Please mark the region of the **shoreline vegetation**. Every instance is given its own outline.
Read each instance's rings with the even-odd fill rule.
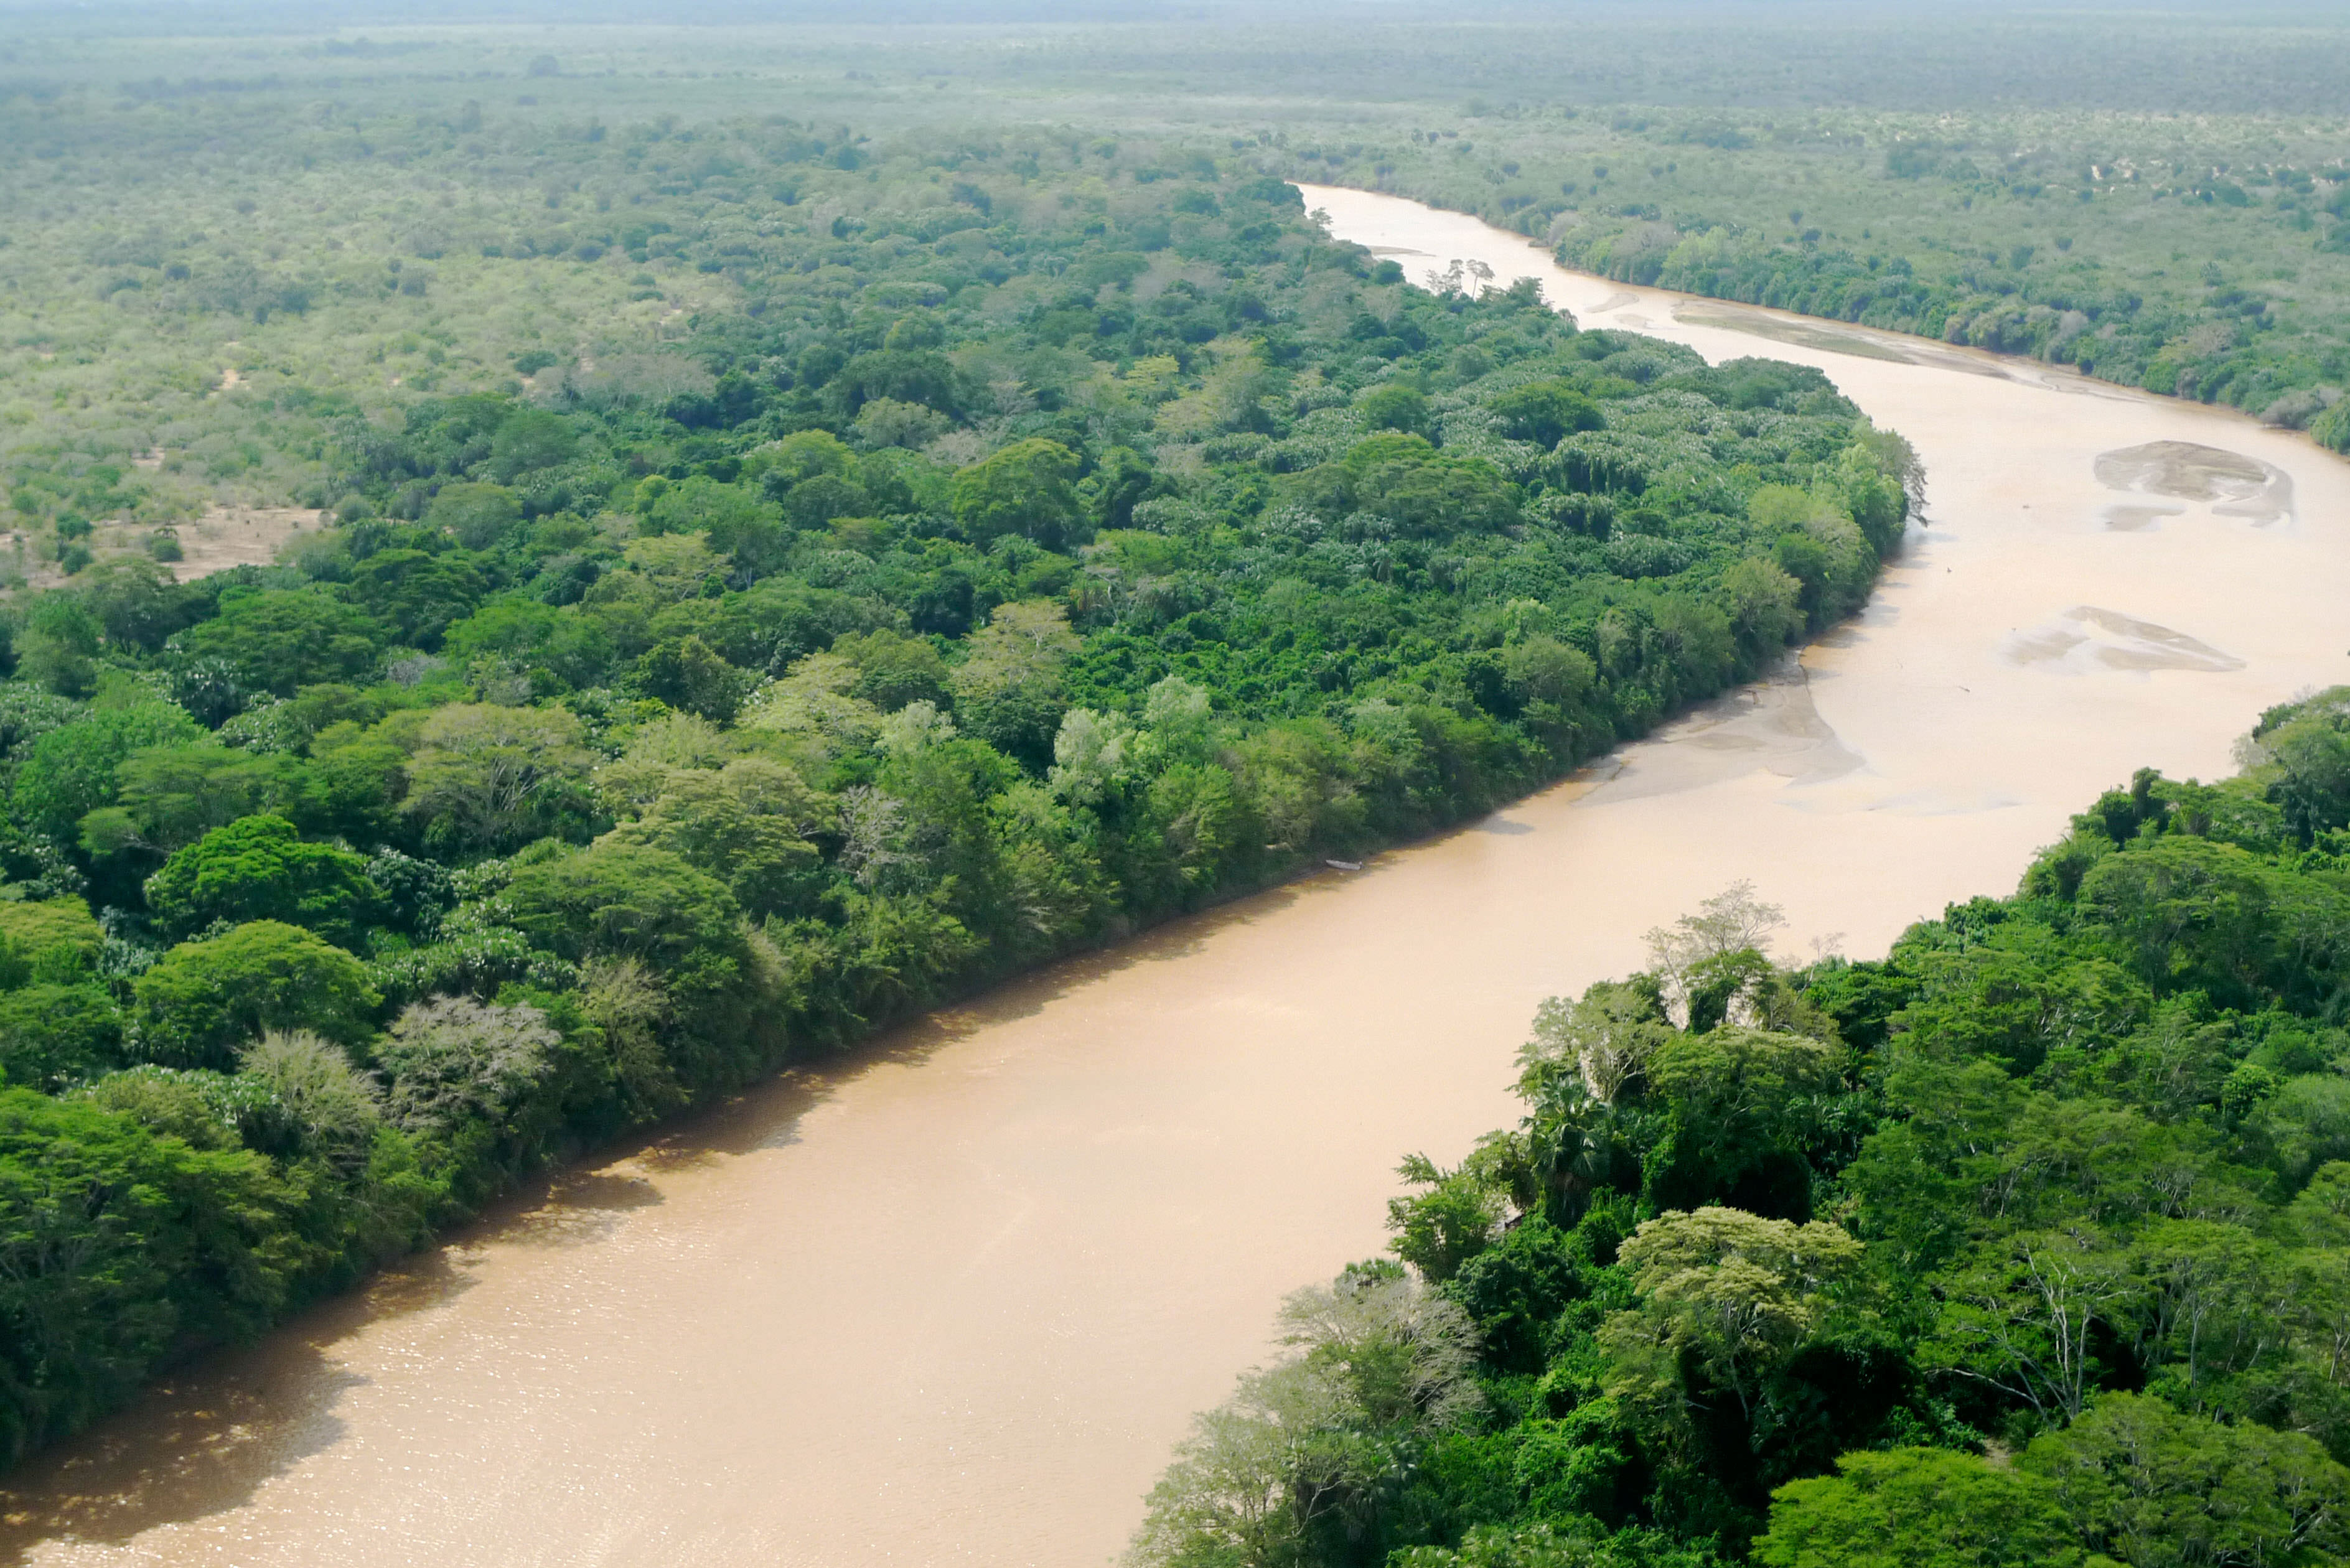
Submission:
[[[2267,711],[2239,751],[2243,772],[2214,785],[2141,772],[2093,803],[2004,898],[1979,897],[1908,928],[1881,960],[1783,964],[1769,954],[1780,913],[1742,883],[1649,939],[1647,970],[1543,1003],[1519,1061],[1525,1115],[1450,1169],[1412,1156],[1388,1214],[1392,1252],[1289,1298],[1277,1319],[1282,1355],[1199,1422],[1155,1491],[1128,1560],[1137,1565],[1438,1568],[1887,1568],[1930,1562],[2018,1567],[2340,1562],[2350,1548],[2350,687]]]
[[[1431,293],[1307,223],[1295,191],[1220,143],[1055,135],[864,137],[791,120],[487,130],[462,113],[357,123],[330,115],[271,157],[383,160],[424,192],[463,170],[479,200],[432,203],[317,271],[264,233],[218,240],[164,230],[109,254],[88,342],[160,337],[240,312],[259,350],[210,393],[89,351],[85,391],[9,426],[5,503],[55,574],[9,597],[0,706],[0,1457],[15,1459],[128,1400],[155,1369],[256,1333],[464,1218],[527,1174],[1051,958],[1493,807],[1754,673],[1861,605],[1902,531],[1917,462],[1813,370],[1758,358],[1721,365],[1633,333],[1579,330],[1524,290]],[[174,580],[168,518],[221,475],[293,476],[334,524],[296,533],[276,564]],[[660,334],[599,338],[523,309],[468,336],[477,290],[640,277]],[[341,348],[390,314],[425,325],[352,374]],[[459,362],[494,352],[513,373],[488,391]]]
[[[1311,148],[1276,162],[1295,179],[1407,197],[1527,236],[1563,267],[1586,275],[2027,358],[2127,388],[2235,408],[2275,427],[2301,431],[2326,451],[2350,456],[2350,331],[2280,308],[2267,292],[2233,284],[2217,261],[2204,264],[2196,296],[2153,304],[2123,267],[2069,266],[2056,278],[2033,273],[2034,244],[1950,258],[1930,275],[1895,245],[1846,247],[1825,242],[1816,228],[1786,236],[1637,201],[1596,213],[1568,205],[1575,180],[1544,198],[1481,190],[1440,168],[1399,169],[1393,149],[1360,148],[1346,158]],[[2046,196],[2053,171],[2040,163],[1990,177],[1947,142],[1893,140],[1886,180],[1956,182],[1966,193],[1951,200],[1970,210],[1977,194],[2025,201]],[[2315,244],[2350,254],[2350,167],[2340,160],[2240,172],[2289,223],[2306,210],[2327,213],[2335,226]],[[2137,171],[2099,171],[2112,188],[2085,188],[2081,202],[2212,205],[2211,181],[2226,187],[2230,209],[2255,203],[2242,188],[2215,172],[2207,182],[2137,188]],[[1506,161],[1511,183],[1532,183],[1565,167],[1554,157],[1542,166]],[[1648,171],[1659,178],[1678,172],[1679,161]]]

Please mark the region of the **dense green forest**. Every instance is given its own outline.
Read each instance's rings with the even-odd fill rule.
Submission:
[[[1742,885],[1650,938],[1650,969],[1543,1005],[1521,1057],[1524,1117],[1449,1170],[1414,1158],[1390,1213],[1394,1253],[1291,1299],[1280,1318],[1288,1355],[1201,1423],[1157,1491],[1133,1560],[1161,1564],[1392,1564],[1396,1568],[1682,1568],[1740,1560],[1778,1568],[1893,1568],[1897,1565],[2317,1564],[2350,1554],[2350,688],[2262,714],[2239,776],[2213,785],[2144,773],[2094,803],[2005,898],[1979,898],[1908,929],[1881,961],[1780,966],[1765,956],[1777,913]]]
[[[1563,265],[1625,281],[1770,306],[2064,364],[2109,381],[2239,408],[2350,452],[2350,162],[2334,127],[2210,126],[2085,115],[2042,124],[1998,114],[1896,116],[1845,109],[1779,115],[1694,110],[1501,109],[1483,104],[1399,140],[1390,126],[1309,140],[1279,137],[1294,175],[1396,192],[1475,213],[1551,243]]]
[[[633,187],[598,129],[660,120],[692,128],[775,113],[878,134],[952,126],[992,136],[1063,126],[1089,141],[1183,134],[1266,173],[1397,192],[1518,228],[1586,270],[2071,363],[2106,379],[2232,406],[2344,447],[2350,373],[2350,36],[2337,7],[1858,6],[1457,7],[1426,17],[1380,5],[1113,6],[1045,19],[916,6],[862,26],[685,14],[696,26],[552,26],[343,13],[339,26],[244,5],[166,24],[151,12],[11,11],[0,26],[0,462],[65,411],[122,434],[123,501],[104,483],[46,510],[152,525],[212,500],[283,502],[317,479],[310,447],[251,419],[224,369],[292,370],[312,388],[490,387],[525,353],[570,354],[584,338],[650,342],[696,311],[738,302],[728,273],[627,263],[603,201],[619,189],[648,226],[681,195]],[[42,576],[37,529],[24,571]]]
[[[665,344],[524,353],[530,390],[359,393],[255,365],[236,415],[309,457],[331,523],[294,534],[278,562],[175,580],[166,529],[10,599],[0,731],[0,1452],[17,1456],[120,1401],[157,1366],[260,1328],[469,1213],[530,1170],[1041,961],[1493,805],[1756,670],[1860,603],[1902,530],[1913,459],[1811,370],[1755,359],[1710,369],[1686,349],[1576,326],[1518,291],[1431,294],[1309,224],[1291,186],[1182,142],[851,137],[772,119],[713,130],[653,124],[573,137],[582,196],[506,224],[452,219],[424,300],[458,265],[720,276],[735,304],[700,311]],[[212,251],[123,260],[137,312],[218,311],[234,272]],[[131,487],[96,430],[59,440],[40,473]],[[355,259],[327,296],[413,300],[411,255]],[[20,459],[11,494],[73,550],[67,493]],[[256,327],[313,311],[265,277],[235,304]]]
[[[1847,7],[1772,15],[1699,5],[1641,14],[1276,6],[1163,16],[1144,5],[1045,21],[980,13],[966,26],[920,8],[868,27],[682,16],[683,26],[555,26],[344,14],[338,26],[245,5],[189,16],[20,8],[0,16],[0,515],[16,525],[0,573],[35,582],[171,527],[191,562],[262,559],[281,516],[251,529],[244,508],[331,504],[325,427],[273,395],[289,385],[386,413],[418,393],[542,388],[588,363],[650,374],[702,313],[742,311],[775,194],[723,128],[785,112],[830,144],[874,134],[1151,145],[1171,135],[1258,172],[1395,191],[1517,227],[1586,269],[2073,363],[2108,379],[2235,406],[2339,445],[2348,441],[2350,29],[2324,6],[2262,11]],[[837,192],[846,207],[910,193]]]

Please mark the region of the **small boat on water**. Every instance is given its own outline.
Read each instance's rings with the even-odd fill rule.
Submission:
[[[1355,872],[1362,870],[1364,863],[1336,859],[1326,859],[1326,865],[1331,867],[1350,872]]]

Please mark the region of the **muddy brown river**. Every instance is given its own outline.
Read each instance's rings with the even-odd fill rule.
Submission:
[[[1510,1115],[1510,1059],[1538,999],[1632,966],[1642,932],[1742,877],[1789,909],[1788,952],[1827,940],[1864,955],[1949,899],[2010,889],[2034,846],[2138,764],[2212,777],[2259,709],[2308,686],[2350,680],[2350,465],[2241,417],[2088,384],[2069,372],[1562,273],[1521,238],[1388,197],[1309,189],[1336,231],[1422,273],[1480,259],[1502,284],[1528,274],[1587,325],[1635,327],[1722,358],[1760,353],[1814,365],[1922,453],[1929,478],[1925,515],[1866,614],[1784,670],[1485,823],[1180,925],[1003,992],[588,1168],[248,1351],[211,1363],[11,1479],[0,1563],[293,1568],[1102,1563],[1120,1548],[1186,1420],[1263,1353],[1276,1298],[1378,1249],[1399,1155],[1455,1156]]]

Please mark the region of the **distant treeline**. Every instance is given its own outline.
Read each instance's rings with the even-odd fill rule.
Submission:
[[[2108,381],[2242,409],[2308,429],[2321,443],[2350,454],[2350,404],[2339,400],[2340,381],[2350,379],[2350,347],[2324,361],[2271,340],[2271,303],[2262,295],[2212,276],[2197,306],[2152,307],[2139,296],[2103,280],[2085,284],[2064,277],[2017,276],[2029,254],[1944,278],[1923,280],[1906,258],[1766,243],[1725,227],[1689,235],[1646,226],[1560,243],[1561,264],[1625,281],[1758,305],[2068,365]],[[2336,183],[2326,201],[2350,249],[2350,184]]]
[[[2350,162],[2331,144],[2284,156],[2262,122],[2228,123],[2191,136],[2167,120],[2077,126],[2034,119],[1935,138],[1915,122],[1846,113],[1793,117],[1619,110],[1608,115],[1475,105],[1430,130],[1382,121],[1347,126],[1343,138],[1261,137],[1266,164],[1302,178],[1395,192],[1470,213],[1552,244],[1561,265],[1612,279],[1767,306],[2068,365],[2111,382],[2239,408],[2350,453]]]

